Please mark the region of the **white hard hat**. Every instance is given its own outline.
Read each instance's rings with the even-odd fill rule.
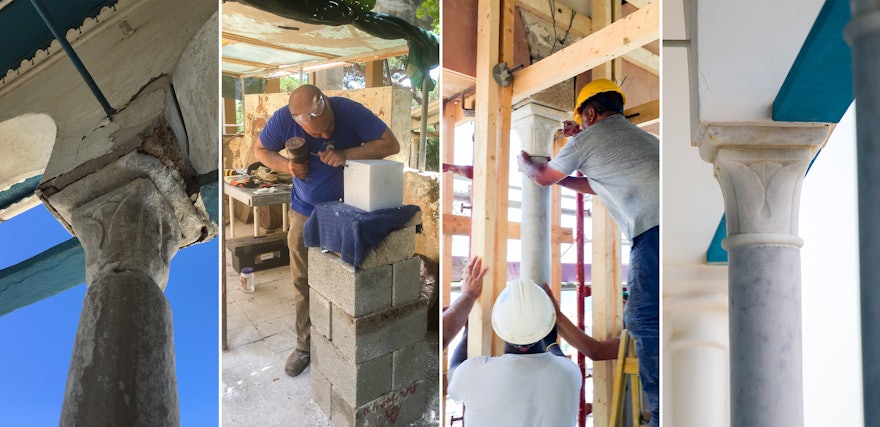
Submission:
[[[508,283],[506,287],[499,295],[494,304],[492,312],[492,325],[495,332],[503,341],[513,344],[522,345],[535,343],[545,337],[552,329],[556,321],[555,310],[551,301],[543,289],[530,280],[519,279]]]

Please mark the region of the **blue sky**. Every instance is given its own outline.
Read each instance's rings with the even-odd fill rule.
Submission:
[[[86,289],[84,284],[0,317],[0,426],[58,426],[74,338]],[[165,293],[170,303],[173,315],[181,426],[218,425],[219,327],[219,298],[218,239],[179,251],[172,260],[170,278]],[[41,205],[0,224],[0,269],[24,260],[70,238],[70,234]]]

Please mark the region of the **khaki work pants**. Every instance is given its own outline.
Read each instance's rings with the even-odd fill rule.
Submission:
[[[308,253],[308,248],[304,245],[303,234],[303,228],[308,217],[290,209],[289,213],[290,227],[287,238],[290,257],[290,266],[294,292],[294,303],[296,322],[295,328],[297,336],[296,350],[310,352],[310,331],[311,323],[309,315]]]

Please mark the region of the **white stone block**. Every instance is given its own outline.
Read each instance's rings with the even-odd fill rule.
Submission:
[[[379,159],[381,160],[352,160],[347,162],[344,172],[344,202],[350,205],[369,212],[377,210],[397,207],[402,205],[403,189],[403,163]]]

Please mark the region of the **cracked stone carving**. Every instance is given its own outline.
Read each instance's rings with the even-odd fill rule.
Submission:
[[[163,290],[167,282],[170,260],[176,252],[180,241],[180,229],[170,205],[149,178],[137,178],[126,185],[100,197],[78,208],[73,217],[72,226],[86,252],[86,275],[88,283],[94,283],[100,276],[130,271],[138,272],[152,279]]]

